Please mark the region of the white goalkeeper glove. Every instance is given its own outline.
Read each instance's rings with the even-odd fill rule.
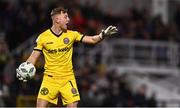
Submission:
[[[99,35],[101,39],[103,39],[116,33],[117,33],[118,29],[114,26],[110,26],[104,30],[103,29]]]
[[[19,69],[16,69],[16,77],[20,80],[24,82],[27,82],[28,79],[24,78],[20,73]]]

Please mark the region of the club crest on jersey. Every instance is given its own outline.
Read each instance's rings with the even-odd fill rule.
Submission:
[[[64,38],[64,41],[63,39],[64,44],[68,44],[69,42],[69,38]]]
[[[42,96],[43,95],[47,95],[49,92],[48,88],[44,87],[43,87],[40,92]]]
[[[74,95],[75,94],[77,93],[77,90],[74,88],[72,88],[71,91]]]

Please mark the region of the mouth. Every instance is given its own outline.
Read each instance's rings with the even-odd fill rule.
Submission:
[[[67,28],[68,23],[66,23],[65,25],[64,23],[63,29],[66,30]]]
[[[67,26],[68,26],[68,23],[64,24]]]

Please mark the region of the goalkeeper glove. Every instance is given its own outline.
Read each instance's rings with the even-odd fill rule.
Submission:
[[[20,73],[19,69],[16,69],[16,77],[20,80],[24,82],[27,82],[28,79],[24,78]]]
[[[117,33],[118,29],[114,26],[110,26],[104,30],[103,29],[99,35],[101,40],[102,39],[103,39],[116,33]]]

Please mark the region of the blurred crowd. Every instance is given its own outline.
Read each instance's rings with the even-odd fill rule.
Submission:
[[[103,13],[99,8],[99,1],[93,5],[87,2],[85,5],[80,5],[79,0],[71,0],[71,2],[64,0],[58,0],[55,2],[46,3],[42,0],[20,0],[16,2],[9,2],[5,1],[0,1],[0,70],[0,106],[16,106],[16,101],[19,95],[32,95],[37,96],[41,80],[42,80],[43,64],[44,62],[37,63],[37,73],[35,78],[27,83],[23,83],[18,81],[15,77],[15,69],[21,62],[25,60],[26,56],[20,54],[18,55],[10,56],[10,51],[11,51],[34,34],[38,34],[51,26],[51,20],[49,14],[53,8],[60,5],[66,7],[69,11],[71,21],[69,25],[70,29],[78,31],[85,34],[92,35],[99,33],[101,29],[106,27],[111,24],[117,26],[120,32],[113,38],[118,39],[124,38],[133,39],[154,40],[165,41],[180,42],[179,33],[180,25],[179,21],[179,17],[180,9],[178,8],[176,13],[174,16],[174,20],[167,24],[164,24],[162,21],[161,16],[157,16],[152,18],[149,11],[145,6],[144,9],[139,10],[132,6],[129,10],[116,16],[112,16],[111,12],[107,13]],[[81,95],[81,99],[80,106],[148,106],[156,106],[157,104],[154,96],[148,99],[145,95],[147,87],[144,85],[138,89],[136,93],[132,92],[126,81],[125,75],[121,76],[117,75],[115,70],[113,71],[107,72],[106,68],[100,64],[89,64],[87,59],[87,64],[84,64],[84,67],[76,68],[78,86]]]
[[[135,91],[134,92],[128,83],[128,82],[126,74],[123,74],[119,75],[117,71],[118,70],[108,70],[106,66],[104,65],[98,65],[90,63],[88,59],[86,59],[85,66],[83,67],[79,67],[82,69],[76,69],[77,75],[77,81],[79,88],[79,89],[81,96],[81,100],[79,104],[79,106],[83,106],[88,107],[88,106],[92,107],[96,106],[97,107],[148,107],[146,106],[153,107],[151,106],[156,107],[157,103],[156,96],[148,97],[146,96],[147,90],[147,85],[143,84]]]

